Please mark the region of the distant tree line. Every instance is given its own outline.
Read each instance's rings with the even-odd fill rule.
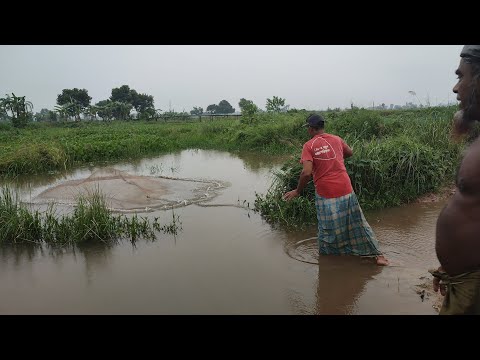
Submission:
[[[31,121],[46,122],[92,120],[103,120],[103,121],[140,119],[145,120],[157,120],[161,117],[178,116],[189,117],[188,113],[184,112],[177,113],[171,110],[164,112],[160,109],[155,108],[153,95],[140,93],[126,85],[111,89],[111,96],[92,105],[88,90],[79,88],[65,89],[57,96],[56,105],[53,110],[43,108],[39,112],[33,113],[33,104],[25,100],[25,96],[21,97],[12,94],[0,99],[0,120],[10,120],[15,127],[22,127]],[[192,116],[213,114],[218,115],[235,113],[235,108],[226,100],[222,100],[217,104],[208,105],[205,112],[202,107],[195,106],[190,112]],[[253,101],[242,98],[239,103],[241,115],[253,119],[255,114],[262,111]],[[273,95],[273,99],[267,99],[266,106],[266,112],[279,112],[288,110],[289,105],[285,106],[285,99]]]

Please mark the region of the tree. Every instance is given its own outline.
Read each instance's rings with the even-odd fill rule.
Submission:
[[[69,116],[77,117],[77,120],[80,120],[80,115],[84,110],[90,106],[90,102],[92,98],[88,95],[88,91],[85,89],[81,89],[75,88],[73,89],[63,89],[61,94],[57,95],[57,105],[62,106],[67,105],[69,112]]]
[[[51,110],[49,110],[48,121],[53,122],[57,122],[58,120],[58,116],[56,112]]]
[[[203,108],[201,107],[194,107],[190,112],[191,115],[202,115],[203,113]]]
[[[131,89],[128,85],[122,85],[121,87],[112,89],[110,98],[109,99],[111,102],[110,106],[112,106],[112,114],[114,118],[118,120],[127,118],[130,114],[130,111],[133,107],[134,100],[138,95],[136,91]],[[126,113],[128,108],[128,114]]]
[[[7,110],[2,107],[0,107],[0,120],[8,120],[11,118],[8,115]]]
[[[135,90],[131,90],[129,86],[127,85],[122,85],[121,87],[112,89],[110,98],[109,98],[112,102],[116,101],[124,103],[128,103],[133,104],[135,95],[138,95]]]
[[[235,111],[235,109],[231,106],[229,102],[225,100],[222,100],[218,105],[216,111],[216,113],[221,114],[225,114],[234,113]]]
[[[73,100],[71,101],[61,105],[55,106],[55,110],[63,119],[67,119],[71,117],[77,119],[75,120],[80,121],[80,115],[82,111],[82,106]]]
[[[34,116],[35,121],[40,122],[48,121],[47,120],[47,118],[49,110],[45,108],[42,108],[39,113],[38,111]]]
[[[254,104],[252,100],[247,100],[243,98],[241,98],[239,103],[238,104],[242,113],[243,115],[246,111],[246,113],[254,113],[258,111],[259,110],[258,106]]]
[[[90,118],[90,120],[95,120],[97,119],[98,111],[100,110],[98,106],[94,105],[91,105],[84,110],[84,114],[85,118]]]
[[[210,104],[212,105],[208,105],[206,111],[211,114],[216,114],[218,111],[218,106],[215,104]]]
[[[97,115],[101,117],[104,120],[108,121],[112,119],[113,117],[113,104],[111,100],[107,99],[108,100],[103,100],[96,103],[95,105],[97,109]]]
[[[241,111],[242,111],[244,107],[248,104],[253,103],[253,101],[249,100],[244,99],[246,98],[241,98],[239,102],[239,106]]]
[[[6,98],[0,98],[0,108],[2,109],[2,113],[9,115],[11,119],[12,123],[14,127],[24,127],[27,123],[33,119],[33,104],[29,101],[25,101],[25,96],[21,97],[17,97],[13,92],[11,98],[7,93]]]
[[[58,118],[62,120],[66,120],[68,117],[69,116],[67,112],[67,108],[63,106],[58,105],[54,107],[54,110],[57,115],[58,113]]]
[[[159,115],[159,111],[158,113],[157,110],[153,108],[147,108],[142,114],[142,115],[146,120],[157,119]],[[160,108],[159,110],[161,111]]]
[[[239,103],[239,106],[241,110],[242,115],[251,116],[253,116],[259,110],[257,106],[253,103],[253,101],[242,98]]]
[[[285,99],[280,98],[275,96],[274,95],[272,99],[268,99],[267,97],[266,108],[267,112],[280,112],[280,111],[285,104]]]
[[[112,89],[111,95],[109,99],[111,102],[115,103],[123,104],[121,109],[118,104],[114,113],[115,118],[120,118],[124,119],[130,116],[130,110],[134,108],[140,117],[145,118],[150,118],[155,111],[154,102],[153,96],[145,94],[139,94],[136,90],[132,89],[127,85],[122,85],[121,87]],[[128,114],[126,114],[127,108],[130,108]]]
[[[145,94],[137,94],[136,90],[131,90],[132,105],[138,113],[140,117],[144,117],[148,118],[152,114],[155,112],[154,101],[153,96]]]
[[[118,101],[114,101],[109,105],[112,106],[112,113],[114,118],[118,120],[125,120],[129,118],[130,117],[130,113],[133,107],[134,106],[130,103],[126,103]]]

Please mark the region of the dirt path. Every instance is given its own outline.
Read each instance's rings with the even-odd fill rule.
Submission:
[[[448,198],[454,194],[455,194],[455,184],[453,183],[439,189],[439,191],[435,193],[432,193],[426,194],[418,198],[415,202],[420,203],[425,203],[436,202],[447,199]]]

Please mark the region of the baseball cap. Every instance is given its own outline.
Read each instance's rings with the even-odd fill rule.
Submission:
[[[306,127],[310,126],[313,127],[321,127],[324,125],[325,121],[325,120],[321,115],[317,114],[312,114],[307,117],[306,122],[303,126]]]

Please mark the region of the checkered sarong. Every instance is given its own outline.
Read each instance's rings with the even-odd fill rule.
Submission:
[[[318,225],[318,242],[320,254],[348,254],[364,256],[371,256],[380,255],[378,242],[370,226],[366,220],[354,192],[337,198],[324,198],[316,194],[316,205]]]

